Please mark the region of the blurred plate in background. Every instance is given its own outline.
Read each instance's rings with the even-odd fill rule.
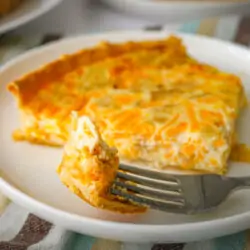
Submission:
[[[214,0],[210,1],[200,0],[195,0],[191,1],[187,0],[180,1],[170,0],[101,0],[104,2],[118,10],[122,12],[140,17],[154,21],[163,23],[170,22],[180,22],[189,20],[200,19],[209,17],[225,15],[232,14],[245,14],[250,13],[250,0]]]
[[[30,21],[49,11],[57,5],[64,0],[25,0],[17,9],[7,15],[0,18],[0,33],[3,33],[13,29]]]

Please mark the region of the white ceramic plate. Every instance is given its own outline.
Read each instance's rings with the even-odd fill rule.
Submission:
[[[0,19],[0,33],[3,33],[18,27],[34,19],[47,12],[53,8],[61,2],[63,0],[25,0],[23,4],[14,11],[7,15],[1,18]]]
[[[125,216],[92,208],[73,194],[60,183],[55,170],[61,159],[62,150],[30,144],[22,142],[16,143],[12,141],[11,134],[18,125],[18,117],[16,104],[12,96],[6,90],[6,84],[12,80],[66,53],[70,53],[80,49],[94,45],[102,40],[109,40],[115,42],[123,42],[129,40],[159,39],[167,36],[167,33],[136,32],[110,33],[72,38],[60,41],[50,45],[33,50],[13,60],[1,69],[0,76],[0,143],[1,147],[0,154],[0,189],[13,200],[39,216],[52,222],[81,233],[107,238],[125,241],[148,242],[182,242],[198,240],[229,234],[250,227],[250,190],[246,190],[235,193],[218,209],[210,213],[194,216],[169,214],[157,211],[149,211],[142,215],[131,215]],[[181,35],[191,54],[202,61],[210,63],[221,68],[235,73],[241,76],[247,90],[250,94],[250,51],[245,48],[236,46],[232,44],[196,36]],[[250,132],[249,128],[250,116],[250,111],[246,110],[242,117],[240,132],[241,139],[250,144]],[[230,175],[250,175],[250,165],[236,164],[231,167]]]
[[[222,0],[218,1],[212,0],[213,1],[195,0],[177,0],[179,1],[173,0],[101,0],[112,7],[122,12],[136,16],[142,17],[156,22],[160,22],[164,24],[167,22],[181,22],[183,21],[200,19],[213,16],[218,16],[232,14],[245,14],[250,12],[250,0],[239,0],[241,1],[233,0]]]

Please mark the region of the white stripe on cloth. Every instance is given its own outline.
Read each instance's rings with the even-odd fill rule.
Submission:
[[[18,233],[22,227],[28,216],[28,211],[17,205],[13,203],[11,203],[0,217],[0,241],[8,241],[14,238]]]
[[[233,40],[236,34],[240,20],[240,17],[238,16],[229,16],[220,19],[216,28],[216,30],[215,37],[219,39],[231,41]]]

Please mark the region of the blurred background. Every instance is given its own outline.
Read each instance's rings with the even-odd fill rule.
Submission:
[[[6,37],[12,37],[17,42],[17,36],[30,41],[29,46],[36,40],[44,43],[59,38],[81,34],[120,30],[142,29],[147,30],[161,30],[165,29],[169,30],[193,33],[216,37],[220,39],[235,41],[246,45],[250,44],[250,0],[184,0],[180,1],[172,0],[0,0],[0,29],[1,41],[6,43]]]

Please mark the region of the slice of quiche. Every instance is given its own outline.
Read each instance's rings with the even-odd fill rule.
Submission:
[[[235,75],[223,72],[213,67],[202,64],[189,57],[179,39],[173,37],[163,41],[129,43],[121,45],[105,45],[89,51],[81,52],[85,59],[77,56],[76,63],[71,57],[64,59],[70,63],[56,62],[50,66],[9,85],[9,90],[17,97],[22,117],[22,126],[14,135],[14,139],[63,146],[68,139],[70,128],[70,115],[73,110],[78,111],[80,115],[90,117],[97,126],[104,140],[111,146],[116,147],[122,160],[141,161],[146,165],[160,169],[174,168],[222,174],[227,171],[227,162],[235,142],[235,124],[240,112],[246,101],[244,90],[240,79]]]
[[[104,142],[95,125],[88,117],[84,116],[79,117],[77,113],[73,111],[72,116],[72,126],[68,142],[65,146],[63,159],[57,171],[61,180],[71,191],[90,204],[98,208],[107,209],[124,213],[136,213],[145,211],[145,208],[134,205],[124,201],[119,200],[114,196],[109,193],[109,189],[111,186],[116,175],[119,164],[118,151],[114,148],[109,146]]]
[[[187,54],[181,40],[175,37],[171,37],[167,39],[158,41],[136,42],[130,42],[122,44],[117,44],[103,43],[94,48],[81,51],[74,54],[66,56],[45,66],[44,67],[9,84],[8,89],[14,95],[17,100],[20,112],[21,122],[19,129],[14,132],[14,140],[27,140],[34,143],[39,143],[58,146],[63,146],[67,140],[70,121],[69,117],[72,110],[79,110],[94,97],[98,97],[106,89],[117,89],[117,85],[119,81],[119,77],[123,75],[124,70],[133,70],[140,67],[145,67],[170,68],[180,64],[187,63],[192,60]],[[126,83],[133,82],[133,75],[127,75]]]

